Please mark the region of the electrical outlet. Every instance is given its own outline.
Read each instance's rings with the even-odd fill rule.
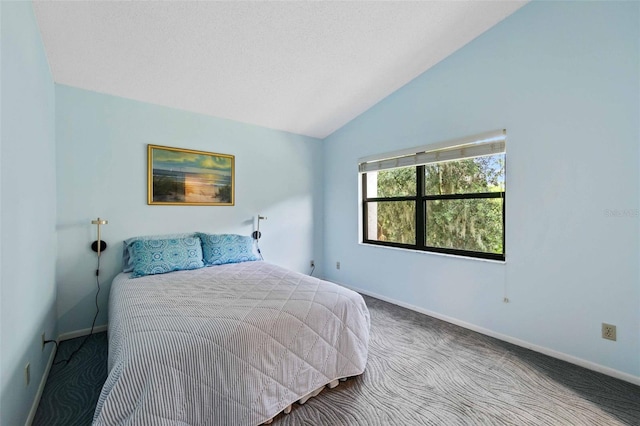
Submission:
[[[24,370],[25,374],[25,386],[28,386],[30,382],[30,363],[27,363]]]
[[[315,267],[315,263],[314,260],[311,260],[310,263],[310,267],[313,268]]]
[[[336,263],[336,269],[338,269],[339,271],[340,267],[340,263],[338,260]]]
[[[616,326],[610,324],[602,323],[602,338],[614,341],[616,341],[617,338],[616,333]]]
[[[41,351],[43,351],[45,346],[46,335],[44,331],[41,335]]]

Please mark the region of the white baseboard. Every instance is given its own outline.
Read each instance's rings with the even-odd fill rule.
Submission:
[[[47,380],[57,352],[57,343],[52,350],[46,367],[42,377],[37,391],[26,421],[25,426],[31,426],[36,414]]]
[[[640,386],[640,377],[636,376],[577,357],[506,335],[463,321],[425,309],[359,288],[338,283],[337,284],[363,294],[427,315],[491,337],[553,357],[615,378]]]
[[[71,332],[61,334],[58,338],[58,342],[84,336],[90,334],[92,328],[85,328],[87,329],[78,330]],[[93,328],[93,333],[97,333],[106,331],[109,325],[100,325],[102,326],[97,326]]]

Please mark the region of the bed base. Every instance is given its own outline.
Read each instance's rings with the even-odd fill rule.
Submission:
[[[349,378],[345,377],[344,378],[336,379],[320,387],[306,395],[302,398],[297,401],[298,405],[302,405],[312,398],[320,394],[325,387],[332,389],[338,386],[340,382],[346,381]],[[276,417],[282,413],[287,414],[291,413],[293,405],[293,404],[287,406],[283,411],[277,414],[273,417],[262,424],[267,425],[272,423]]]

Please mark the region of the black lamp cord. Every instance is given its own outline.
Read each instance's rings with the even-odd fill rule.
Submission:
[[[259,231],[255,231],[253,234],[253,236],[256,241],[256,248],[261,260],[264,260],[264,258],[261,252],[259,245],[259,240],[261,236],[261,234]]]
[[[52,365],[57,365],[63,363],[68,364],[76,353],[79,352],[93,332],[99,311],[98,297],[100,292],[99,269],[100,271],[100,256],[98,256],[97,259],[96,280],[97,290],[95,298],[96,312],[92,324],[90,332],[88,335],[86,335],[79,347],[70,354],[68,358],[56,362]],[[58,345],[57,341],[53,340],[47,340],[43,343],[48,343],[53,342],[56,346],[56,353],[58,349]]]

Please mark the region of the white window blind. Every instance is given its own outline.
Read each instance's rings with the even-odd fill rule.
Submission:
[[[395,168],[421,165],[439,162],[465,159],[496,154],[505,152],[506,146],[506,129],[488,132],[459,139],[377,155],[359,159],[359,172],[363,173]]]

